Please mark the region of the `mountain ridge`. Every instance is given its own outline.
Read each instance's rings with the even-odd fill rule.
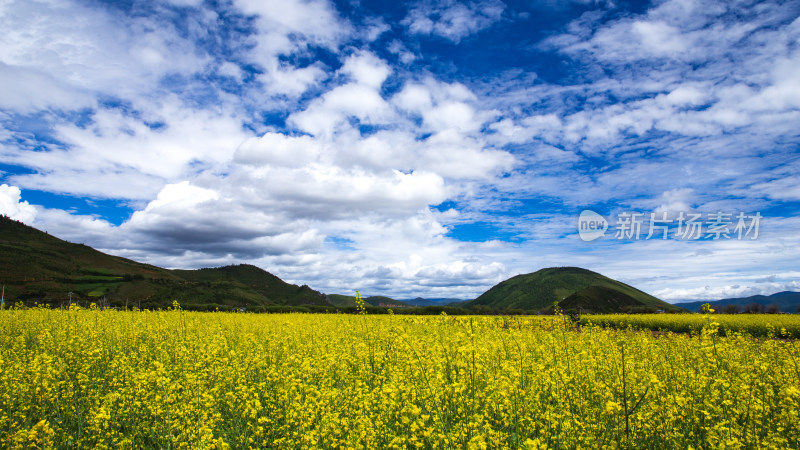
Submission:
[[[334,294],[325,295],[305,285],[300,286],[284,282],[278,277],[256,266],[244,264],[189,270],[164,268],[104,253],[83,244],[71,243],[4,216],[0,216],[0,282],[6,286],[6,300],[37,301],[61,307],[71,300],[87,304],[91,302],[105,302],[107,306],[168,307],[174,299],[190,308],[204,310],[244,308],[251,310],[303,306],[350,308],[354,306],[354,297]],[[703,303],[709,303],[720,311],[725,305],[736,304],[741,308],[749,304],[758,303],[765,307],[775,302],[783,312],[796,312],[800,301],[800,293],[787,291],[769,295],[669,304],[634,287],[583,268],[566,266],[542,269],[533,273],[517,275],[497,284],[473,300],[463,300],[442,298],[399,300],[384,296],[367,296],[364,302],[373,307],[410,308],[454,308],[468,310],[478,313],[512,311],[546,311],[558,300],[562,309],[573,309],[585,312],[617,312],[698,310]]]
[[[800,306],[800,292],[790,291],[783,291],[769,295],[756,295],[745,297],[737,297],[715,300],[711,300],[684,302],[674,303],[679,306],[691,311],[699,312],[703,304],[708,303],[719,312],[724,312],[725,307],[729,305],[735,305],[741,312],[747,307],[753,304],[757,304],[765,308],[775,304],[781,312],[792,313],[797,313]]]
[[[202,310],[310,305],[330,305],[325,296],[305,285],[299,286],[287,283],[263,269],[248,264],[191,270],[167,269],[104,253],[83,244],[71,243],[2,215],[0,220],[0,281],[6,285],[6,298],[64,306],[67,302],[91,303],[104,303],[108,306],[167,307],[174,301],[191,308]]]

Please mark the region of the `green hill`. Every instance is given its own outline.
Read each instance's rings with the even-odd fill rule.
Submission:
[[[573,310],[580,313],[602,313],[635,312],[655,311],[653,306],[645,304],[635,298],[616,289],[603,286],[593,285],[572,294],[559,302],[559,306],[565,311]]]
[[[474,300],[467,302],[464,306],[470,308],[486,307],[498,310],[518,309],[529,310],[542,310],[551,307],[555,301],[563,302],[573,294],[593,286],[603,288],[583,292],[579,297],[569,300],[577,305],[594,300],[603,300],[603,304],[596,308],[604,311],[616,303],[621,303],[620,306],[641,306],[654,309],[675,310],[680,309],[626,284],[585,269],[574,267],[543,268],[533,273],[515,276],[496,285]],[[634,301],[637,305],[626,305]]]
[[[331,304],[338,307],[355,307],[355,296],[350,296],[338,294],[328,294],[328,299]]]
[[[170,270],[103,253],[84,245],[67,242],[4,216],[0,216],[0,282],[6,286],[5,298],[9,302],[21,301],[45,303],[57,306],[65,305],[71,297],[82,305],[92,302],[118,306],[126,305],[153,308],[170,306],[174,299],[186,308],[201,309],[226,309],[243,307],[248,308],[278,305],[329,305],[325,296],[306,286],[298,286],[286,283],[275,276],[255,266],[243,265],[194,270]]]

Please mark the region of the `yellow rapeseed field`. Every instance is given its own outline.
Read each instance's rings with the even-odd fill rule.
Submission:
[[[800,343],[791,340],[756,339],[741,335],[718,336],[713,326],[695,336],[583,326],[579,329],[560,317],[458,317],[219,313],[29,309],[0,312],[0,448],[182,448],[588,448],[800,448]]]
[[[586,315],[581,318],[581,325],[594,324],[616,328],[648,329],[655,331],[670,331],[686,333],[701,333],[703,328],[713,324],[720,335],[743,333],[757,337],[770,337],[800,339],[800,316],[793,314],[707,314],[703,315],[697,314],[606,314],[604,315]]]

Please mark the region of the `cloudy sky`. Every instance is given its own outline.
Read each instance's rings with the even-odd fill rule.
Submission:
[[[196,268],[251,262],[287,280],[329,293],[470,298],[511,276],[553,266],[580,266],[617,278],[671,302],[800,289],[800,2],[674,0],[647,2],[574,0],[393,2],[301,0],[138,1],[4,0],[0,2],[0,212],[68,240],[141,261],[174,268]],[[578,234],[578,217],[583,210],[595,211],[610,223],[605,235],[586,243]],[[704,227],[699,238],[680,236],[678,218],[694,214]],[[644,217],[640,239],[624,230],[628,212]],[[660,231],[647,239],[651,215],[668,220],[667,240]],[[740,240],[736,228],[741,213],[748,227]],[[714,224],[729,231],[728,237],[708,232]]]

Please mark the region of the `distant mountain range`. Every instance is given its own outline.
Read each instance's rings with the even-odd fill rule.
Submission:
[[[454,298],[424,298],[419,297],[412,299],[406,299],[401,301],[407,305],[418,306],[460,306],[464,303],[468,302],[470,300],[466,300]]]
[[[708,303],[718,312],[726,312],[726,309],[731,312],[744,312],[749,306],[751,310],[753,305],[759,305],[765,312],[774,304],[781,312],[792,313],[797,313],[800,306],[800,292],[785,291],[767,296],[761,295],[756,295],[747,297],[731,298],[709,301],[699,301],[676,303],[675,305],[695,312],[700,311],[702,305]]]
[[[107,306],[158,308],[170,306],[175,299],[186,309],[207,310],[244,308],[255,311],[303,310],[307,311],[354,310],[356,297],[336,294],[325,295],[308,287],[290,284],[256,266],[240,265],[192,270],[170,270],[103,253],[82,244],[70,243],[4,216],[0,216],[0,283],[4,284],[7,304],[17,301],[46,303],[58,307],[72,301],[84,305],[91,303]],[[383,296],[367,296],[364,303],[373,308],[391,308],[400,311],[431,313],[443,309],[458,313],[549,312],[557,300],[562,310],[588,313],[698,310],[704,302],[670,304],[626,284],[585,269],[574,267],[555,267],[513,277],[496,285],[474,300],[440,298],[397,300]],[[735,304],[741,309],[750,304],[778,305],[782,311],[795,312],[800,300],[800,293],[785,292],[773,295],[710,301],[718,309]]]
[[[200,309],[310,305],[330,305],[326,296],[306,286],[298,286],[286,283],[277,277],[255,266],[243,265],[194,270],[170,270],[103,253],[81,244],[70,243],[0,215],[0,283],[5,284],[5,299],[12,301],[39,301],[57,306],[67,304],[70,300],[85,305],[91,302],[100,304],[106,302],[109,306],[166,307],[176,300],[185,308]]]
[[[368,305],[376,307],[395,308],[401,308],[411,306],[407,303],[383,296],[371,296],[364,298],[364,302]],[[327,296],[331,304],[340,307],[352,307],[356,306],[356,296],[351,296],[336,294],[331,294]]]

